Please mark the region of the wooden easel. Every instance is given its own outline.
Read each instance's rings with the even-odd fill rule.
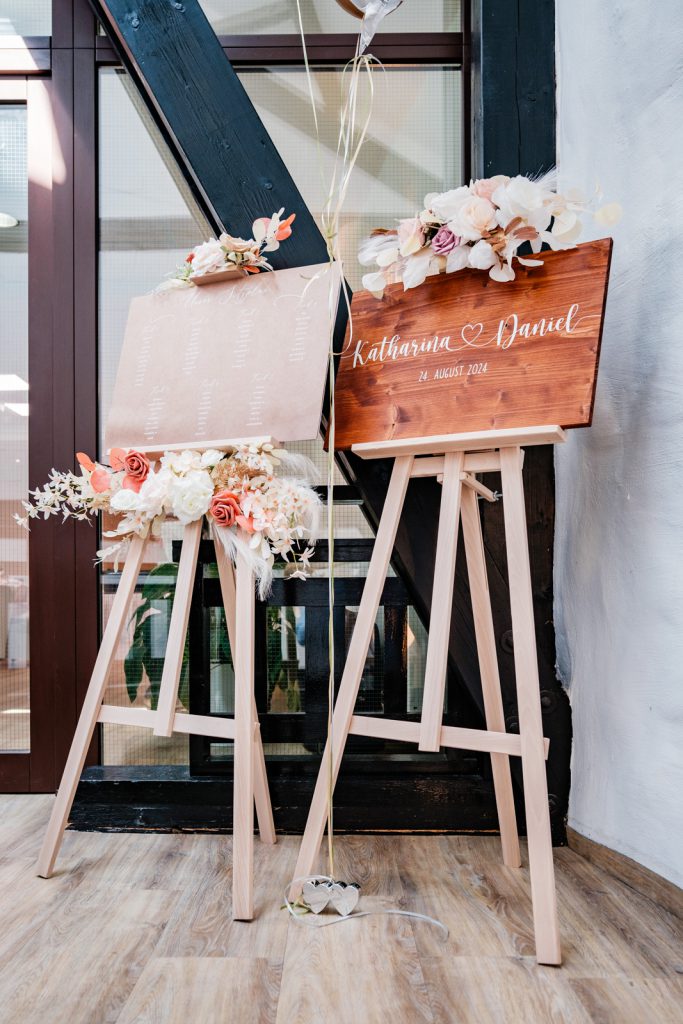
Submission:
[[[234,771],[232,916],[236,921],[253,919],[253,806],[255,802],[261,841],[272,845],[276,839],[253,687],[255,582],[249,563],[238,553],[235,570],[219,541],[215,547],[226,620],[235,673],[235,720],[175,712],[194,580],[204,519],[185,525],[167,643],[165,660],[156,711],[102,704],[105,689],[143,559],[145,541],[137,537],[132,540],[104,633],[37,865],[37,875],[48,879],[52,874],[90,742],[97,723],[120,724],[151,728],[156,736],[169,736],[176,732],[209,736],[234,741]]]
[[[536,951],[539,964],[560,964],[561,958],[545,765],[548,743],[543,737],[530,570],[522,476],[523,446],[563,442],[565,435],[559,426],[550,426],[353,445],[352,450],[363,458],[396,458],[333,715],[332,738],[324,752],[294,876],[301,879],[313,873],[326,822],[330,765],[336,783],[348,734],[417,743],[421,751],[438,751],[441,746],[490,752],[504,863],[513,868],[521,864],[509,761],[509,756],[521,756],[522,763]],[[436,477],[443,480],[421,722],[414,723],[353,714],[409,480],[416,477]],[[520,731],[519,735],[506,733],[477,494],[491,501],[495,497],[476,477],[479,472],[501,472]],[[474,617],[486,722],[486,730],[451,727],[442,724],[458,530],[461,518]],[[292,897],[300,894],[300,884],[292,886]]]

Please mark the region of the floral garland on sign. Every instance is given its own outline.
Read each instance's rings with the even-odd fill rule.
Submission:
[[[243,275],[258,273],[262,270],[269,271],[273,269],[264,254],[279,250],[280,243],[292,235],[292,224],[297,215],[293,214],[283,220],[284,207],[270,217],[260,217],[252,223],[252,239],[243,239],[223,232],[218,239],[213,238],[197,246],[187,256],[184,263],[163,286],[161,290],[192,284],[199,278],[225,271]]]
[[[387,284],[403,281],[405,291],[418,286],[429,276],[460,271],[466,267],[487,271],[494,281],[507,282],[515,279],[513,260],[526,267],[540,266],[544,261],[518,255],[519,248],[528,242],[533,254],[540,253],[544,243],[554,251],[573,248],[582,231],[582,216],[594,205],[575,190],[560,195],[556,190],[556,172],[552,171],[537,179],[521,176],[495,175],[440,194],[430,194],[425,197],[425,209],[417,216],[399,221],[397,230],[377,229],[361,243],[358,258],[362,266],[376,265],[379,269],[363,276],[363,287],[380,299]],[[611,226],[620,219],[621,209],[616,202],[595,210],[594,219],[603,226]]]
[[[27,527],[30,519],[58,516],[83,520],[103,512],[120,517],[116,529],[103,534],[117,542],[97,554],[100,559],[113,556],[133,536],[158,536],[162,522],[172,518],[185,525],[207,516],[215,536],[233,559],[237,550],[246,555],[258,580],[261,597],[268,593],[276,555],[293,564],[293,575],[302,578],[308,574],[312,547],[299,552],[294,547],[305,538],[314,539],[317,532],[320,501],[316,492],[300,478],[309,468],[308,460],[267,443],[237,446],[228,453],[216,450],[167,452],[155,466],[142,452],[113,448],[109,453],[109,466],[94,461],[82,452],[77,454],[81,474],[52,470],[47,485],[29,492],[31,500],[22,502],[26,515],[14,515],[20,525]],[[277,468],[290,469],[296,477],[276,476]]]

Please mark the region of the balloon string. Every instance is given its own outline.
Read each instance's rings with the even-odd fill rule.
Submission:
[[[318,169],[325,197],[322,208],[321,221],[330,264],[337,263],[341,279],[341,287],[347,311],[350,339],[353,328],[350,296],[343,272],[343,260],[339,246],[339,222],[353,172],[370,124],[374,98],[373,65],[381,65],[374,57],[360,55],[360,35],[357,42],[354,58],[345,65],[341,78],[341,114],[331,180],[328,186],[325,180],[317,107],[307,49],[300,0],[296,1],[307,85],[314,123]],[[336,280],[331,276],[329,296],[330,342],[328,387],[329,399],[327,475],[328,604],[328,650],[329,654],[327,744],[328,757],[327,772],[327,854],[329,875],[334,875],[334,822],[333,818],[334,762],[335,639],[334,634],[335,565],[335,511],[334,507],[335,447],[335,373],[334,330],[336,315]],[[369,89],[369,105],[361,131],[357,131],[358,99],[361,68],[366,72]]]

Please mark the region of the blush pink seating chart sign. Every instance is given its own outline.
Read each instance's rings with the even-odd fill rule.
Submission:
[[[208,448],[236,438],[270,437],[282,442],[314,439],[319,430],[332,330],[341,282],[337,265],[323,264],[259,274],[201,287],[170,289],[135,298],[131,304],[106,434],[106,446],[158,452],[168,448]]]

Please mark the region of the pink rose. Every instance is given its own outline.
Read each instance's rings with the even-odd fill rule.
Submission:
[[[232,527],[241,513],[239,502],[237,496],[228,490],[224,490],[215,494],[211,500],[209,512],[216,521],[218,525],[225,527]]]
[[[137,493],[150,472],[150,462],[144,454],[135,450],[130,450],[125,455],[123,459],[123,467],[126,473],[122,482],[122,487],[126,489],[132,490]]]
[[[447,225],[443,225],[437,232],[431,242],[431,246],[434,252],[439,255],[446,255],[452,251],[456,246],[460,244],[460,239],[449,229]]]
[[[425,244],[424,226],[418,217],[406,219],[399,221],[398,232],[398,238],[400,254],[405,257],[419,251]]]
[[[479,197],[492,201],[493,194],[498,187],[508,183],[510,179],[505,175],[496,175],[490,178],[480,179],[476,181],[472,187],[473,194]]]

